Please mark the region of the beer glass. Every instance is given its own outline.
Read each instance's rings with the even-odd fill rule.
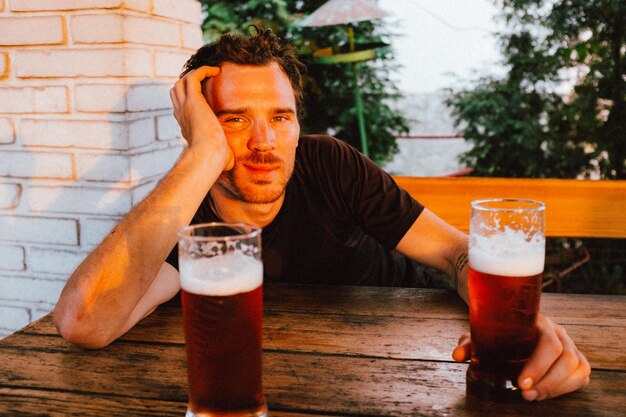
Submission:
[[[261,257],[261,231],[258,227],[246,224],[210,223],[185,227],[178,233],[179,243],[179,264],[182,293],[182,303],[188,371],[189,395],[187,417],[199,416],[268,416],[262,386],[262,293],[263,271]]]
[[[469,394],[501,402],[515,401],[521,398],[521,391],[517,386],[517,379],[526,360],[535,349],[538,339],[536,320],[539,311],[545,255],[544,215],[546,205],[536,201],[513,199],[474,200],[471,205],[468,278],[471,336],[472,343],[471,362],[467,372],[466,387]]]

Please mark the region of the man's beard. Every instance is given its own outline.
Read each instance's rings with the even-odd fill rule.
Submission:
[[[276,202],[284,195],[286,187],[290,179],[293,172],[293,160],[290,164],[270,153],[264,153],[254,152],[242,160],[235,161],[235,166],[230,171],[226,171],[221,174],[216,184],[225,194],[227,198],[251,204],[270,204]],[[245,181],[237,176],[242,171],[245,176],[245,169],[244,164],[249,164],[255,166],[261,166],[265,165],[273,167],[278,166],[283,176],[277,180],[264,179],[260,178]]]

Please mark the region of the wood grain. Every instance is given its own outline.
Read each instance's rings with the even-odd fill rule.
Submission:
[[[499,404],[465,396],[465,374],[468,364],[452,362],[449,356],[459,334],[468,329],[466,308],[452,292],[437,290],[270,285],[266,287],[264,330],[264,384],[271,415],[282,417],[332,416],[511,416],[617,416],[626,402],[626,358],[620,345],[626,323],[626,297],[548,295],[544,297],[544,310],[565,321],[564,325],[590,360],[594,369],[590,386],[581,391],[541,403]],[[56,333],[49,315],[0,342],[0,415],[95,416],[148,416],[183,415],[186,404],[186,365],[179,300],[175,299],[161,307],[121,338],[105,349],[93,351],[71,345]]]
[[[599,181],[566,179],[523,179],[460,177],[447,178],[439,177],[394,177],[395,181],[425,206],[452,225],[467,233],[469,226],[470,204],[472,200],[488,198],[520,198],[538,200],[546,203],[546,235],[556,237],[581,237],[626,238],[626,180]]]
[[[610,416],[618,402],[623,400],[623,393],[626,389],[626,374],[597,371],[589,389],[544,403],[504,405],[467,400],[464,393],[466,364],[418,360],[402,360],[291,352],[267,351],[264,356],[264,381],[268,403],[272,409],[287,411],[365,415],[413,416],[418,415],[444,416],[449,415],[490,415],[496,411],[499,415],[561,415]],[[91,351],[71,346],[60,338],[49,336],[34,337],[15,335],[9,344],[3,344],[0,349],[3,360],[0,364],[0,374],[9,381],[3,385],[2,397],[12,397],[11,403],[35,404],[37,398],[49,397],[44,393],[61,392],[63,396],[50,398],[49,402],[60,409],[69,401],[79,403],[80,397],[104,399],[107,412],[117,412],[115,408],[140,410],[144,405],[157,403],[169,410],[182,409],[186,400],[186,373],[184,363],[184,347],[180,345],[144,345],[120,341],[101,351]],[[573,410],[589,410],[594,408],[594,414],[575,414]],[[14,388],[9,390],[6,385],[28,386],[29,390]],[[131,401],[120,398],[130,397]]]

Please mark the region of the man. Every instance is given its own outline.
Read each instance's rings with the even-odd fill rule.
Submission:
[[[387,174],[347,145],[327,136],[300,136],[298,118],[302,97],[300,66],[293,48],[282,45],[270,30],[260,30],[253,37],[223,36],[218,42],[201,48],[186,64],[185,71],[170,93],[176,118],[188,145],[173,168],[146,199],[131,210],[70,277],[53,314],[60,333],[71,342],[95,349],[106,346],[180,290],[175,247],[177,230],[188,224],[214,220],[246,222],[263,227],[263,257],[266,280],[285,280],[396,285],[415,284],[419,279],[404,256],[450,274],[460,296],[467,300],[467,236],[451,227],[399,189]],[[590,366],[563,329],[542,315],[537,320],[541,335],[537,348],[519,377],[526,400],[545,399],[581,388],[588,383]],[[452,355],[458,362],[469,359],[469,335],[464,335]]]

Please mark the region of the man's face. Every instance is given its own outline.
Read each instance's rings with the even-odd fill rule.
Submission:
[[[235,162],[233,170],[223,172],[216,184],[231,198],[254,204],[265,204],[275,202],[283,195],[294,168],[295,155],[300,129],[296,114],[296,103],[294,93],[288,78],[276,63],[271,63],[265,66],[245,66],[228,63],[224,63],[219,74],[204,84],[203,92],[221,124],[234,155]]]

